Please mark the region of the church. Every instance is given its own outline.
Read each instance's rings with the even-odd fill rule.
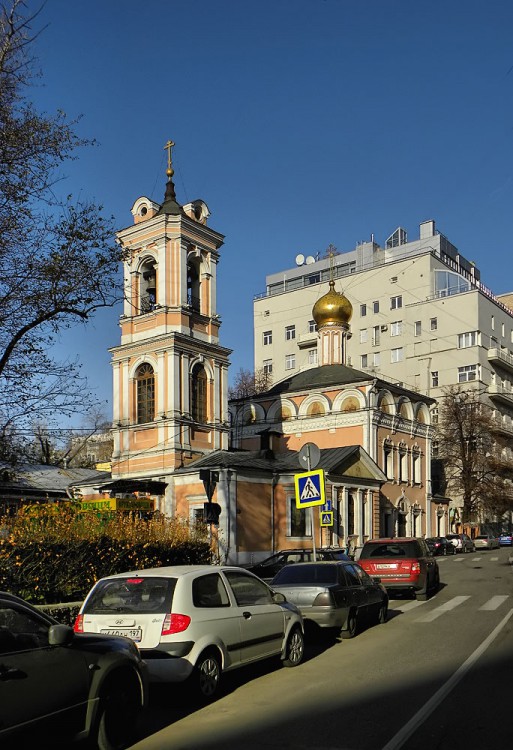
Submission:
[[[174,190],[171,141],[169,143],[166,191],[161,205],[143,196],[132,205],[133,224],[116,234],[123,251],[125,298],[120,323],[122,341],[111,349],[113,374],[113,452],[111,481],[98,489],[112,498],[146,502],[153,511],[203,523],[206,500],[212,500],[220,507],[217,536],[221,558],[229,563],[251,563],[279,549],[318,546],[360,547],[367,538],[388,535],[434,535],[444,532],[431,491],[431,455],[430,398],[352,368],[345,363],[353,307],[331,278],[326,293],[316,301],[312,314],[317,330],[318,367],[299,373],[250,398],[228,400],[229,349],[220,344],[216,294],[217,273],[224,237],[209,226],[209,206],[201,199],[181,206]],[[325,471],[325,513],[296,507],[295,476],[305,470],[299,455],[306,444],[315,446],[316,468]]]

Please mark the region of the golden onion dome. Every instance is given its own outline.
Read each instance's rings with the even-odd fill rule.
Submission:
[[[347,325],[352,317],[353,308],[351,304],[344,294],[336,292],[334,288],[335,285],[333,279],[329,283],[330,289],[325,295],[318,299],[313,308],[312,315],[316,323],[318,328],[328,325]]]

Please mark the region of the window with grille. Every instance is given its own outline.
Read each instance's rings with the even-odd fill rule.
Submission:
[[[190,391],[191,405],[191,414],[194,421],[201,423],[205,423],[207,419],[207,378],[206,373],[202,365],[198,364],[194,366],[191,376],[191,387]]]
[[[138,369],[136,375],[137,403],[137,423],[140,424],[153,421],[155,417],[155,380],[154,371],[151,365],[144,363]]]

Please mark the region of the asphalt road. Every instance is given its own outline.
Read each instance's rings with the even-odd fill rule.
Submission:
[[[513,673],[513,586],[512,549],[505,549],[439,558],[442,586],[437,595],[424,603],[405,598],[392,600],[388,623],[367,628],[353,640],[341,641],[331,636],[309,640],[305,662],[295,669],[282,668],[275,660],[225,674],[222,697],[204,708],[194,703],[181,685],[152,688],[150,708],[142,726],[143,739],[132,750],[209,750],[241,748],[248,750],[391,750],[410,750],[502,747],[504,738],[501,727],[511,732],[511,677]]]

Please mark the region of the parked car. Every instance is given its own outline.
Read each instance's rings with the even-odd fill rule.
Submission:
[[[106,635],[77,635],[70,626],[61,624],[16,596],[0,591],[0,744],[1,748],[26,746],[36,736],[35,746],[41,745],[41,732],[55,741],[92,740],[100,750],[110,750],[127,747],[135,743],[138,717],[147,701],[147,670],[135,645],[129,639]]]
[[[246,568],[266,582],[270,582],[279,571],[286,565],[309,562],[313,561],[313,549],[290,549],[277,552],[264,560]],[[316,558],[318,561],[327,560],[350,560],[344,549],[336,548],[323,548],[316,550]]]
[[[471,553],[475,551],[475,547],[473,541],[467,534],[461,533],[459,534],[447,534],[446,537],[455,547],[457,553]]]
[[[491,534],[482,534],[476,536],[473,541],[476,549],[498,549],[500,545],[499,544],[499,539]]]
[[[339,628],[343,637],[352,638],[356,634],[359,623],[366,619],[381,623],[386,622],[388,610],[388,597],[385,587],[376,579],[372,579],[357,563],[341,561],[325,561],[321,562],[300,563],[283,567],[273,580],[271,585],[274,591],[281,592],[289,602],[296,604],[305,620],[309,620],[324,628]]]
[[[426,538],[425,540],[428,546],[431,550],[435,556],[441,556],[452,555],[456,554],[456,549],[454,545],[447,538],[443,537],[432,537],[430,538]]]
[[[502,532],[499,536],[499,544],[501,547],[504,546],[512,546],[513,544],[513,534],[510,532]]]
[[[379,576],[387,591],[412,592],[418,600],[426,600],[430,595],[438,590],[440,581],[438,564],[424,539],[414,538],[383,538],[368,541],[364,543],[359,560],[361,567],[371,576]]]
[[[304,632],[301,614],[294,604],[287,602],[282,594],[273,592],[264,582],[247,570],[230,566],[189,565],[165,567],[124,573],[103,578],[94,585],[82,606],[75,624],[75,631],[124,635],[135,641],[148,666],[150,681],[163,682],[182,682],[188,679],[204,698],[210,698],[217,692],[221,673],[267,657],[280,656],[284,666],[294,667],[302,661],[304,650]]]

